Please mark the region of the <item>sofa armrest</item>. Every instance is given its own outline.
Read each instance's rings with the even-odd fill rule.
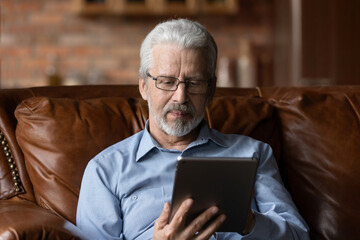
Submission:
[[[13,239],[25,239],[29,240],[36,239],[67,239],[71,240],[80,239],[85,239],[78,228],[70,222],[56,215],[50,211],[39,206],[34,203],[23,200],[11,201],[13,200],[0,200],[0,239],[12,240]]]

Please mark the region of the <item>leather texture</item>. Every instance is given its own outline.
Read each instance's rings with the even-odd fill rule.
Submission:
[[[49,211],[30,202],[24,201],[17,202],[17,201],[0,200],[0,239],[12,239],[16,240],[27,239],[43,239],[66,240],[75,240],[80,238],[74,234],[74,232],[65,227],[66,221]]]
[[[90,159],[107,147],[143,129],[145,124],[147,108],[141,105],[140,99],[128,98],[102,98],[86,100],[76,100],[64,98],[54,98],[39,97],[27,99],[19,105],[15,113],[18,121],[16,132],[18,142],[24,154],[27,171],[33,186],[36,201],[40,206],[53,210],[75,224],[77,201],[82,177],[82,173]]]
[[[75,212],[82,174],[87,162],[97,153],[108,146],[142,129],[148,116],[147,105],[140,97],[137,86],[112,85],[114,86],[103,86],[38,87],[38,88],[0,90],[0,130],[4,137],[7,149],[0,153],[0,238],[9,239],[26,239],[39,239],[39,231],[48,232],[55,239],[73,239],[63,227],[65,221],[75,222]],[[359,223],[360,181],[359,177],[360,167],[360,86],[336,86],[332,87],[278,87],[245,89],[235,88],[217,88],[213,101],[207,107],[205,119],[210,126],[226,133],[244,134],[269,143],[272,147],[278,162],[283,180],[300,212],[309,225],[312,239],[356,239],[360,237]],[[24,206],[35,214],[39,211],[39,216],[28,224],[23,223]],[[17,191],[14,185],[14,170],[21,184]],[[13,162],[11,169],[6,155],[10,150]],[[53,226],[43,226],[47,220]]]

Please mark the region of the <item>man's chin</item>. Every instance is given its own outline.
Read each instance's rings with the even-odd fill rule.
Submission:
[[[163,129],[168,135],[176,136],[181,137],[186,135],[196,128],[198,124],[195,124],[195,122],[190,120],[183,121],[178,119],[179,120],[174,121],[170,123],[168,122],[163,125],[165,125]]]
[[[189,125],[190,121],[191,123],[193,119],[186,118],[182,117],[178,117],[178,118],[167,120],[165,123],[167,127],[175,129],[182,129],[186,127],[186,125]]]

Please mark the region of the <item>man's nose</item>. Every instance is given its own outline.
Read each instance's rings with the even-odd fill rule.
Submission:
[[[186,83],[182,81],[180,81],[178,86],[176,90],[173,95],[173,99],[177,102],[179,103],[183,103],[187,101],[188,99],[188,94],[186,86]]]

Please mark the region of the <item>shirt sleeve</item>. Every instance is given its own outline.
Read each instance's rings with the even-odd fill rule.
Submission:
[[[123,239],[122,230],[122,220],[119,200],[115,193],[111,189],[114,184],[110,178],[111,174],[108,173],[109,170],[100,167],[94,159],[88,163],[88,165],[85,170],[82,182],[81,187],[77,209],[76,224],[89,239],[104,239],[121,240]]]
[[[259,152],[259,165],[255,185],[255,202],[258,209],[254,211],[255,217],[255,226],[252,232],[244,237],[243,239],[293,239],[298,239],[305,240],[310,239],[308,227],[298,211],[290,195],[283,185],[275,158],[273,156],[271,148],[268,144],[263,144]]]
[[[253,156],[259,158],[259,164],[254,189],[255,187],[255,194],[254,203],[252,206],[255,217],[255,225],[252,232],[244,236],[237,233],[218,233],[216,239],[221,239],[232,240],[239,239],[248,240],[263,239],[286,240],[310,240],[308,227],[298,211],[290,195],[283,185],[275,159],[273,156],[271,148],[268,144],[263,144],[259,152],[259,156]]]

